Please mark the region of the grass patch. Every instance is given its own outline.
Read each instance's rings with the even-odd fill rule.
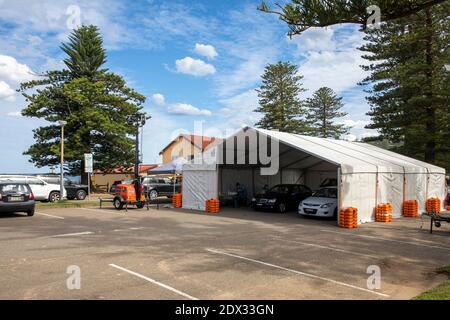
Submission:
[[[54,202],[37,202],[36,205],[37,208],[47,208],[45,209],[54,208],[76,208],[98,206],[100,201],[96,200],[92,200],[88,201],[86,200],[82,201],[72,200],[62,200],[64,201]]]
[[[421,294],[413,299],[416,300],[450,300],[450,280],[448,280],[443,283],[437,287]],[[446,275],[450,278],[450,266],[446,266],[437,270],[437,273]]]

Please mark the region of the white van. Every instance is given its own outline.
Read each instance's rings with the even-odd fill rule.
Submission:
[[[60,200],[60,185],[48,183],[38,177],[32,176],[8,175],[0,175],[0,181],[4,181],[21,182],[25,183],[29,185],[33,193],[36,200],[41,201],[47,201],[54,202]],[[66,196],[66,192],[64,188],[63,194],[63,198],[67,197]]]

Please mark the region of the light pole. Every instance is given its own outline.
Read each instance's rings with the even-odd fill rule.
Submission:
[[[61,141],[60,168],[60,194],[59,198],[60,202],[63,198],[64,192],[64,126],[68,123],[65,121],[61,120],[60,119],[59,124],[61,127]]]

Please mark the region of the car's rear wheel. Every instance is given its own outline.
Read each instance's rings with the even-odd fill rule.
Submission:
[[[286,206],[282,201],[278,206],[278,211],[281,213],[285,213],[286,211]]]
[[[155,190],[151,190],[149,194],[150,200],[154,200],[158,198],[158,192]]]
[[[60,193],[56,191],[54,191],[50,193],[49,198],[49,202],[56,202],[60,200]]]
[[[30,216],[34,216],[35,212],[34,208],[33,210],[31,210],[27,211],[27,216],[32,217]]]
[[[114,198],[113,205],[116,210],[122,210],[123,208],[124,203],[118,198],[116,198],[115,200]]]
[[[83,200],[85,199],[87,195],[86,191],[82,190],[78,190],[76,196],[77,199],[79,200]]]

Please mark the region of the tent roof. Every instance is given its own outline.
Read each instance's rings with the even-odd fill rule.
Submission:
[[[445,169],[411,158],[368,144],[307,136],[268,130],[253,128],[246,128],[239,131],[226,139],[226,141],[246,134],[251,130],[277,140],[282,144],[317,158],[321,160],[340,167],[343,174],[356,173],[373,173],[380,172],[403,173],[438,173],[445,174]],[[252,146],[250,148],[254,150],[258,147]],[[234,146],[235,149],[239,147]]]

